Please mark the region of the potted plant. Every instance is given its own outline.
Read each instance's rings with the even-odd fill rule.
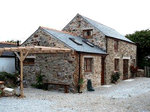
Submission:
[[[134,67],[132,64],[130,67],[131,75],[132,73],[132,78],[134,78],[136,76],[137,72],[137,70],[140,68],[138,66]]]
[[[116,84],[120,77],[120,72],[118,71],[113,71],[111,78],[111,82]]]
[[[81,79],[79,79],[78,86],[78,92],[81,93],[82,93],[80,90],[82,84],[84,83],[83,78]]]

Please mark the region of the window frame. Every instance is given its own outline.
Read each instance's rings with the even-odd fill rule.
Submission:
[[[84,72],[89,72],[87,73],[92,72],[93,67],[92,66],[93,58],[84,58]],[[88,63],[88,59],[89,61],[91,63]],[[91,69],[88,69],[89,68]]]
[[[88,38],[92,38],[93,36],[93,29],[86,29],[84,30],[83,30],[83,37]],[[92,32],[92,34],[88,36],[85,36],[85,34],[84,36],[85,32]]]
[[[119,71],[119,59],[114,59],[114,71]],[[118,68],[117,66],[118,64]]]
[[[24,59],[23,64],[24,66],[33,65],[35,64],[35,58],[25,58],[25,60]],[[29,59],[33,59],[33,62],[26,62],[26,60],[28,60]]]
[[[118,40],[114,40],[114,51],[117,52],[118,52],[119,47],[119,43]]]

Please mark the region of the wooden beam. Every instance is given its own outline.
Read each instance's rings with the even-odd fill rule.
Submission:
[[[28,50],[24,56],[23,55],[23,60],[21,61],[24,61],[27,56],[29,52]]]
[[[11,48],[4,48],[5,51],[11,51]]]
[[[14,51],[14,52],[19,59],[20,61],[20,57],[18,53]]]
[[[23,58],[23,53],[24,52],[20,51],[20,69],[21,75],[20,80],[21,78],[20,84],[21,96],[19,97],[23,98],[24,97],[23,88],[23,60],[24,56]]]

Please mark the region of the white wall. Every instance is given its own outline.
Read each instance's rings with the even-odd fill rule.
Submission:
[[[15,58],[4,58],[0,57],[0,71],[5,71],[9,73],[14,73],[15,71]]]

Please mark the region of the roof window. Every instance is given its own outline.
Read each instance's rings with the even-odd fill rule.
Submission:
[[[82,40],[82,41],[91,47],[94,47],[94,45],[88,41],[86,40]]]
[[[69,39],[78,45],[82,45],[82,43],[78,42],[80,41],[75,40],[75,38],[69,38]]]

